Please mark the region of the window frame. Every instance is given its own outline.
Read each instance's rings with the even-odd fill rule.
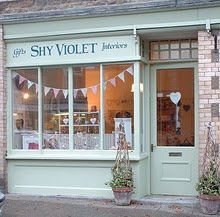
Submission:
[[[145,64],[140,61],[124,61],[126,62],[121,62],[81,64],[52,66],[32,67],[13,68],[7,69],[8,87],[8,102],[7,106],[8,110],[7,114],[8,120],[7,129],[8,127],[7,140],[7,147],[8,159],[62,159],[66,160],[70,159],[87,160],[112,160],[115,158],[116,150],[103,150],[104,140],[104,132],[105,128],[104,113],[104,66],[107,65],[128,64],[132,64],[134,69],[134,114],[136,114],[134,117],[134,150],[130,150],[131,154],[130,158],[134,160],[139,160],[146,157],[147,153],[146,152],[144,156],[141,152],[140,141],[141,143],[140,127],[141,121],[140,112],[140,91],[139,87],[140,81],[140,64]],[[100,136],[100,150],[81,150],[73,149],[73,116],[69,115],[69,150],[54,149],[52,150],[42,149],[43,141],[43,88],[42,69],[45,67],[66,67],[68,71],[68,89],[69,111],[70,115],[73,111],[73,91],[69,91],[73,88],[73,67],[80,66],[85,66],[98,65],[100,70],[100,129],[99,128]],[[18,70],[21,69],[38,69],[38,83],[39,87],[38,94],[38,118],[39,148],[38,150],[25,150],[13,149],[13,130],[11,127],[13,123],[13,118],[12,95],[12,71]]]

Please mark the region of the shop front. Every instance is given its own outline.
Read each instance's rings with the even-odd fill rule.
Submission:
[[[199,153],[204,143],[206,121],[212,118],[211,106],[205,105],[207,97],[205,91],[211,89],[211,84],[205,82],[210,82],[211,78],[206,78],[200,68],[208,68],[207,62],[201,62],[201,53],[206,49],[204,40],[210,40],[207,31],[210,24],[203,20],[205,12],[201,9],[201,20],[195,20],[192,10],[186,10],[184,15],[177,16],[176,23],[172,23],[175,11],[163,12],[159,21],[155,18],[158,13],[129,14],[121,16],[105,16],[100,24],[101,17],[77,19],[55,20],[41,22],[10,24],[4,25],[4,38],[6,46],[7,90],[8,103],[7,108],[7,145],[8,189],[9,193],[98,197],[112,197],[112,190],[104,184],[111,178],[111,170],[116,154],[118,133],[117,129],[120,122],[124,123],[134,175],[135,192],[134,197],[139,198],[145,195],[155,194],[172,195],[196,195],[195,186],[198,179],[200,157]],[[214,17],[220,16],[212,8]],[[149,20],[148,26],[144,24],[144,20]],[[191,21],[186,21],[186,13]],[[138,25],[128,25],[132,21]]]
[[[140,38],[132,35],[123,35],[121,36],[95,37],[80,39],[76,38],[70,39],[8,43],[7,48],[7,57],[9,93],[11,100],[8,107],[9,121],[9,144],[13,145],[8,149],[9,159],[9,191],[16,193],[34,193],[39,194],[91,196],[110,196],[111,192],[105,185],[110,177],[110,173],[117,147],[117,127],[121,121],[125,124],[126,140],[131,151],[131,158],[134,162],[135,179],[138,184],[139,176],[143,176],[142,180],[147,178],[142,173],[140,161],[146,161],[146,147],[143,143],[143,122],[138,114],[143,101],[143,90],[138,88],[141,78],[140,74],[144,72],[144,65],[141,61]],[[140,185],[140,191],[146,187]],[[143,89],[143,80],[141,84]]]

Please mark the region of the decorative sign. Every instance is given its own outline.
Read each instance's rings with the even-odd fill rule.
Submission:
[[[119,134],[119,130],[118,130],[120,122],[121,123],[124,125],[125,136],[126,142],[127,142],[129,147],[132,147],[132,132],[131,123],[132,119],[130,118],[114,118],[115,122],[115,147],[117,150],[117,142]],[[113,150],[113,147],[112,148]]]
[[[171,101],[175,104],[179,104],[177,103],[180,101],[181,97],[181,93],[179,92],[172,92],[171,94],[170,92],[170,97]]]
[[[96,37],[93,38],[73,39],[50,41],[27,42],[15,43],[7,43],[7,67],[26,66],[64,64],[84,63],[93,62],[104,62],[122,59],[124,60],[131,59],[135,59],[135,40],[133,35],[128,36]],[[123,76],[121,79],[123,80]]]

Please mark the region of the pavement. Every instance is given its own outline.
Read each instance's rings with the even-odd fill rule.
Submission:
[[[198,204],[198,200],[195,198],[161,197],[147,197],[137,201],[132,201],[132,204],[129,206],[116,206],[112,200],[106,199],[102,199],[72,198],[60,197],[30,196],[18,195],[10,194],[6,194],[6,199],[5,204],[2,211],[2,217],[176,217],[174,216],[183,217],[209,217],[201,213],[200,208]],[[220,211],[217,215],[211,215],[214,217],[220,217]]]

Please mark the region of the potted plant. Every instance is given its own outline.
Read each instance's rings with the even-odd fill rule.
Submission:
[[[113,192],[116,205],[122,205],[120,206],[129,205],[131,201],[131,196],[133,191],[134,185],[132,168],[131,167],[129,157],[129,150],[128,152],[129,147],[127,143],[126,142],[126,137],[124,125],[123,121],[121,121],[118,128],[117,153],[115,163],[112,169],[112,180],[106,183],[107,185],[111,187]]]
[[[211,122],[210,124],[209,122],[208,130],[207,143],[205,148],[203,164],[203,172],[196,187],[197,192],[198,190],[201,208],[203,213],[206,214],[212,215],[213,214],[217,214],[220,204],[220,177],[218,173],[218,159],[217,161],[218,155],[215,146],[214,140],[212,134]]]

